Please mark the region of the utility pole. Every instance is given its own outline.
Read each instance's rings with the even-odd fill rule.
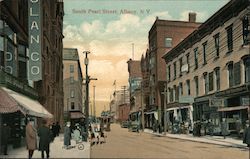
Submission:
[[[167,96],[167,87],[165,83],[164,88],[164,92],[160,93],[164,95],[164,112],[163,110],[164,114],[164,121],[163,119],[164,123],[164,135],[166,135],[167,129],[167,122],[166,118],[167,118],[166,112],[166,108]]]
[[[93,89],[93,107],[94,111],[93,109],[94,115],[94,120],[96,118],[96,114],[95,101],[95,88],[96,86],[94,84]]]
[[[85,55],[84,63],[85,65],[86,73],[85,77],[86,89],[85,107],[86,112],[85,113],[86,118],[85,120],[85,124],[86,128],[88,131],[89,124],[89,84],[91,80],[97,80],[97,78],[90,78],[90,76],[88,74],[88,66],[89,62],[88,55],[89,54],[91,53],[89,51],[85,51],[83,52]],[[89,135],[87,130],[86,130],[87,136]]]

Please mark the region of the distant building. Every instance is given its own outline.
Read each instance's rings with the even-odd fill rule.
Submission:
[[[83,106],[83,93],[82,95],[83,87],[83,81],[82,72],[80,64],[79,57],[77,49],[73,48],[64,48],[63,51],[63,78],[64,101],[64,115],[66,118],[69,114],[69,118],[76,118],[71,115],[75,114],[74,115],[77,113],[71,113],[70,115],[70,112],[79,112],[79,114],[82,114]]]
[[[182,122],[192,122],[200,121],[204,122],[210,120],[214,127],[214,133],[220,133],[220,130],[222,118],[226,118],[228,125],[228,132],[236,132],[236,121],[239,119],[243,126],[249,117],[248,112],[250,101],[249,95],[250,85],[250,59],[249,44],[250,40],[249,29],[249,0],[232,0],[214,14],[197,29],[170,51],[165,53],[164,58],[166,62],[168,91],[167,111],[169,119],[167,119],[169,124],[173,123],[174,118]]]
[[[162,94],[164,87],[165,82],[166,84],[166,68],[164,60],[162,57],[163,55],[174,47],[193,31],[201,24],[195,22],[196,18],[196,13],[189,13],[189,21],[182,21],[162,20],[157,17],[154,23],[149,32],[148,38],[149,42],[149,47],[147,51],[145,56],[142,56],[141,61],[143,81],[143,86],[144,98],[146,106],[145,119],[146,117],[146,127],[152,128],[153,123],[157,120],[159,120],[159,123],[162,124],[162,120],[163,100],[164,99]],[[159,115],[153,115],[157,113]]]
[[[119,112],[119,116],[118,121],[120,122],[128,120],[130,111],[130,104],[129,103],[126,103],[119,105],[119,110],[118,108]]]

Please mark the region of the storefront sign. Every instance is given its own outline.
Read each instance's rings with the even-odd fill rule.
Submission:
[[[42,16],[41,9],[41,0],[30,0],[28,1],[29,7],[28,6],[29,14],[29,68],[28,66],[29,72],[29,79],[33,81],[38,81],[42,79],[42,72],[41,67],[42,69],[41,63],[42,65],[41,56],[42,58],[41,51],[41,14]]]
[[[194,102],[194,98],[191,96],[180,96],[179,99],[179,103],[193,103]]]
[[[224,99],[221,99],[213,98],[209,100],[209,106],[212,107],[220,107],[224,106]]]

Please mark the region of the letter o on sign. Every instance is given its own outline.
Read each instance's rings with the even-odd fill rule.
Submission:
[[[38,75],[40,72],[40,68],[37,66],[32,66],[31,69],[31,73],[34,75]]]

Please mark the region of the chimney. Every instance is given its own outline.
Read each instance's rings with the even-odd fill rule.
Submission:
[[[194,22],[192,23],[196,22],[196,13],[194,12],[190,12],[189,15],[189,22]]]

